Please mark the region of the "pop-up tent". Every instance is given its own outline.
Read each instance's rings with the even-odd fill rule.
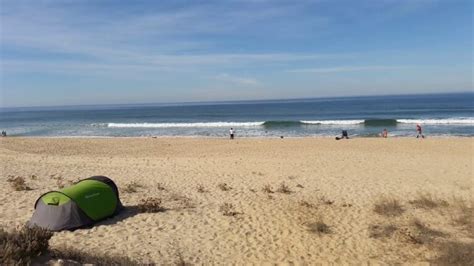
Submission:
[[[68,230],[89,226],[100,220],[110,217],[118,213],[123,207],[120,201],[117,187],[112,180],[104,176],[94,176],[89,178],[81,180],[73,185],[58,191],[51,191],[46,193],[39,197],[35,204],[35,210],[32,217],[29,222],[29,226],[37,226],[48,229],[53,231]]]

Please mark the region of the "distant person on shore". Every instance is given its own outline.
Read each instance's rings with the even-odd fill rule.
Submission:
[[[235,132],[233,128],[230,128],[229,133],[230,135],[230,139],[234,139],[234,136]]]
[[[345,139],[343,138],[348,139],[349,139],[347,130],[342,130],[342,134],[341,137],[336,137],[336,140]]]
[[[382,132],[382,136],[383,138],[387,138],[388,136],[388,132],[386,128],[384,128],[384,130]]]
[[[418,123],[416,126],[417,135],[416,138],[419,138],[421,135],[421,138],[425,138],[423,134],[422,133],[422,128]]]
[[[7,135],[6,131],[2,131],[2,137],[6,137]]]

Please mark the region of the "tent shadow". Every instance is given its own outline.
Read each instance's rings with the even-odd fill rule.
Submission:
[[[112,225],[127,219],[135,216],[144,212],[139,210],[138,206],[134,205],[129,205],[131,206],[123,206],[123,209],[117,214],[109,218],[96,223],[90,227],[96,226],[107,225]],[[164,212],[169,210],[170,209],[164,208],[163,208],[158,212]]]
[[[96,226],[103,225],[112,225],[132,217],[136,216],[139,212],[136,206],[123,206],[123,208],[120,212],[113,216],[107,219],[101,221],[96,224]]]

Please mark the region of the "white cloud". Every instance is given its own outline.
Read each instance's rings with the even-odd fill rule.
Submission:
[[[338,67],[334,67],[316,68],[309,68],[297,69],[289,70],[286,72],[299,73],[329,73],[348,72],[369,71],[374,71],[395,70],[399,69],[408,68],[405,66],[342,66]]]
[[[214,78],[214,79],[227,82],[238,84],[242,85],[255,86],[261,85],[261,83],[255,79],[246,77],[239,77],[227,74],[228,73],[221,73],[223,74],[216,75]]]

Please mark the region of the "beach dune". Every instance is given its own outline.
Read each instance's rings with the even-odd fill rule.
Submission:
[[[329,263],[418,263],[431,261],[443,255],[445,243],[460,243],[473,246],[472,225],[456,223],[466,210],[472,210],[474,142],[473,138],[437,138],[425,139],[397,138],[389,139],[365,138],[336,141],[331,138],[242,139],[161,138],[1,138],[0,143],[0,226],[11,230],[25,223],[31,217],[36,199],[43,193],[92,175],[104,175],[112,178],[119,187],[121,200],[126,207],[124,212],[91,228],[55,233],[50,242],[52,247],[68,246],[82,251],[108,255],[127,256],[138,261],[171,264],[179,260],[194,264]],[[165,211],[156,213],[137,213],[132,208],[148,197],[160,198]],[[22,176],[31,190],[15,191],[6,179]]]

